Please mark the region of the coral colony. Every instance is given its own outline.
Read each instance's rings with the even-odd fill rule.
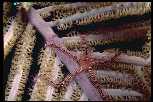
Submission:
[[[5,75],[4,79],[5,95],[5,100],[8,101],[149,101],[151,96],[151,2],[13,2],[3,2],[3,25],[4,47],[4,67]]]

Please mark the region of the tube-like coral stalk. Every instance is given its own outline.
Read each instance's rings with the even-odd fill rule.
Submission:
[[[6,34],[4,36],[4,50],[6,48],[6,44],[9,42],[13,35],[14,31],[13,32],[14,25],[14,21],[12,21],[11,24],[10,28],[9,28],[7,33],[6,31]]]
[[[120,55],[116,57],[115,62],[117,62],[131,64],[143,66],[146,65],[146,60],[144,58],[133,56],[129,56],[123,53],[121,54]],[[99,59],[104,59],[105,61],[108,60],[109,61],[111,57],[112,59],[112,55],[113,57],[115,53],[107,52],[106,51],[102,53],[97,52],[92,54],[93,57]]]
[[[5,91],[6,95],[6,100],[9,100],[8,97],[11,93],[9,92],[12,90],[10,90],[13,83],[19,84],[18,85],[18,90],[14,93],[17,93],[15,97],[12,99],[17,100],[21,100],[21,95],[23,94],[25,86],[25,82],[26,83],[29,72],[30,65],[31,63],[31,59],[32,61],[31,56],[32,50],[34,46],[35,36],[34,37],[35,31],[32,27],[33,26],[29,24],[26,29],[25,32],[24,32],[16,46],[17,46],[16,48],[15,57],[13,59],[12,65],[10,71],[9,78],[7,82],[6,93]],[[17,76],[20,76],[20,80],[19,79],[17,80],[12,80]],[[19,74],[19,72],[17,71],[21,71],[21,76],[17,74]]]
[[[4,33],[4,60],[8,54],[13,46],[14,46],[18,38],[20,37],[24,30],[24,28],[26,24],[24,23],[20,23],[22,22],[20,17],[18,13],[16,18],[15,16],[15,19],[11,22],[11,26],[10,27],[6,33],[5,35]]]
[[[82,93],[81,97],[80,97],[79,101],[88,101],[88,99],[86,95],[84,94],[86,93]]]
[[[95,22],[99,22],[101,21],[110,19],[116,17],[114,18],[118,18],[122,16],[132,15],[136,15],[143,14],[149,11],[150,11],[150,7],[146,6],[148,4],[140,3],[132,3],[126,2],[128,3],[123,3],[115,4],[111,6],[106,7],[98,9],[95,9],[91,11],[83,13],[83,14],[78,13],[69,17],[55,21],[56,22],[49,22],[50,26],[55,26],[56,24],[60,25],[70,22],[74,22],[75,20],[76,24],[80,25],[90,23],[94,21]],[[84,22],[88,20],[81,21],[84,19],[92,19],[93,17],[93,20],[88,21],[90,22]],[[131,12],[132,10],[136,12]]]
[[[31,99],[29,99],[35,101],[39,100],[43,100],[47,99],[46,100],[48,99],[47,96],[48,98],[47,93],[47,87],[48,89],[50,85],[48,84],[48,80],[49,81],[52,69],[52,66],[54,62],[54,58],[53,53],[52,53],[48,55],[47,54],[47,53],[49,49],[47,47],[45,50],[41,49],[41,53],[42,52],[39,58],[40,69],[38,74],[38,78],[36,80],[36,84],[35,82],[34,88],[32,92]]]
[[[76,3],[66,4],[62,5],[64,4],[53,6],[54,5],[47,7],[37,10],[39,11],[36,12],[40,13],[40,14],[43,18],[49,15],[49,12],[55,12],[59,11],[58,12],[63,14],[61,15],[65,14],[65,13],[61,11],[66,11],[70,13],[66,13],[67,15],[70,14],[72,15],[73,14],[80,11],[80,12],[85,11],[86,11],[90,10],[94,8],[98,8],[102,6],[102,7],[105,6],[107,6],[113,4],[109,2],[107,3],[102,3],[104,2],[100,3],[94,3],[96,2],[92,3],[94,2],[91,3],[83,2],[80,2]],[[53,16],[53,17],[57,17],[55,16],[57,15]]]
[[[19,87],[19,85],[22,75],[22,70],[19,69],[18,73],[15,75],[12,85],[8,98],[8,101],[16,101],[17,92]]]
[[[76,87],[76,83],[75,82],[71,82],[68,86],[66,90],[65,94],[63,98],[63,102],[65,100],[70,101],[71,100],[72,102],[71,96],[73,92],[73,91]]]

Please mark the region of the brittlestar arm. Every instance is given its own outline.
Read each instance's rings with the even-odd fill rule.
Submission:
[[[46,23],[36,11],[34,8],[31,8],[29,13],[29,17],[31,24],[35,26],[40,33],[41,31],[41,33],[45,39],[46,40],[48,41],[52,39],[54,37],[52,36],[57,36],[54,32],[50,27],[47,23],[46,25]]]

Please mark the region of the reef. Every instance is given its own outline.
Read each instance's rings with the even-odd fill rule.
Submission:
[[[5,99],[7,101],[150,101],[151,93],[151,2],[13,2],[3,2],[3,25],[4,47],[4,77]]]

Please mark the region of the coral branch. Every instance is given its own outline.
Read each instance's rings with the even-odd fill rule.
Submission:
[[[12,85],[8,98],[8,101],[15,101],[16,99],[17,93],[19,86],[20,81],[22,76],[22,70],[19,70],[17,74],[15,75]]]
[[[74,81],[72,82],[68,85],[67,89],[63,98],[63,102],[65,100],[72,100],[71,97],[71,96],[73,92],[76,87],[76,83]]]
[[[54,6],[50,6],[42,9],[40,9],[37,11],[43,18],[49,16],[50,14],[48,13],[51,13],[52,19],[52,20],[55,19],[59,19],[57,18],[61,19],[62,18],[60,17],[65,18],[70,15],[74,14],[78,12],[82,12],[80,13],[87,11],[92,10],[92,9],[101,7],[110,5],[113,3],[109,2],[105,3],[101,2],[103,3],[99,3],[91,2],[93,3],[82,2],[80,3],[79,1],[78,3],[64,4],[64,5],[62,4]]]
[[[83,2],[79,2],[77,3],[73,3],[69,4],[59,5],[55,7],[56,6],[51,6],[47,7],[37,10],[38,14],[39,13],[47,11],[50,12],[48,11],[52,11],[58,8],[59,7],[67,8],[76,7],[86,6],[86,5],[90,3]]]
[[[115,4],[111,6],[106,7],[98,9],[95,9],[91,11],[83,13],[82,14],[78,13],[69,17],[55,21],[56,22],[50,22],[50,26],[55,26],[55,24],[61,25],[69,22],[74,22],[75,20],[76,24],[82,25],[83,24],[87,24],[88,22],[88,24],[94,21],[95,22],[99,22],[101,21],[110,19],[116,17],[114,18],[119,18],[121,16],[133,15],[137,15],[145,13],[149,11],[150,11],[150,7],[147,6],[147,4],[139,3],[132,3],[126,2],[128,3],[123,3]],[[87,22],[86,18],[87,19],[93,19]],[[136,10],[136,12],[132,12],[131,12],[134,8],[134,11]],[[114,10],[115,8],[115,12]],[[143,8],[143,12],[142,10]]]
[[[8,33],[7,31],[5,35],[4,33],[4,49],[5,49],[8,42],[9,42],[13,35],[14,22],[15,21],[12,21],[9,29],[8,28]]]
[[[79,100],[80,101],[88,101],[88,98],[87,97],[83,92]]]
[[[15,20],[11,20],[13,21],[9,23],[11,23],[10,27],[6,33],[4,35],[4,60],[8,54],[13,46],[14,46],[18,38],[20,37],[24,30],[26,24],[24,23],[20,23],[22,22],[20,17],[18,13],[17,16],[13,19]]]
[[[138,96],[142,97],[143,95],[142,94],[135,91],[122,89],[104,89],[109,95],[114,96]]]
[[[25,86],[26,81],[29,73],[29,68],[31,67],[29,67],[31,63],[31,56],[32,50],[34,46],[35,36],[34,37],[35,30],[33,29],[31,24],[28,24],[25,31],[24,32],[21,36],[21,39],[18,41],[15,55],[16,55],[13,59],[13,64],[12,62],[11,70],[9,76],[9,80],[7,82],[8,87],[6,87],[6,100],[8,100],[8,98],[9,94],[8,94],[11,90],[8,88],[14,83],[13,80],[16,75],[18,75],[18,71],[22,71],[20,73],[22,72],[22,75],[19,81],[18,86],[19,86],[17,91],[17,95],[13,98],[16,100],[21,100],[21,95],[23,94]],[[25,46],[26,44],[26,48]],[[15,81],[17,81],[16,79]]]
[[[133,56],[129,56],[123,53],[121,54],[117,57],[116,56],[115,62],[125,63],[129,64],[133,64],[143,66],[147,64],[145,59],[140,57]],[[109,61],[111,57],[113,57],[115,53],[106,52],[106,51],[102,53],[97,52],[92,54],[94,55],[91,55],[95,58],[100,59],[104,59],[105,61],[108,60]]]

